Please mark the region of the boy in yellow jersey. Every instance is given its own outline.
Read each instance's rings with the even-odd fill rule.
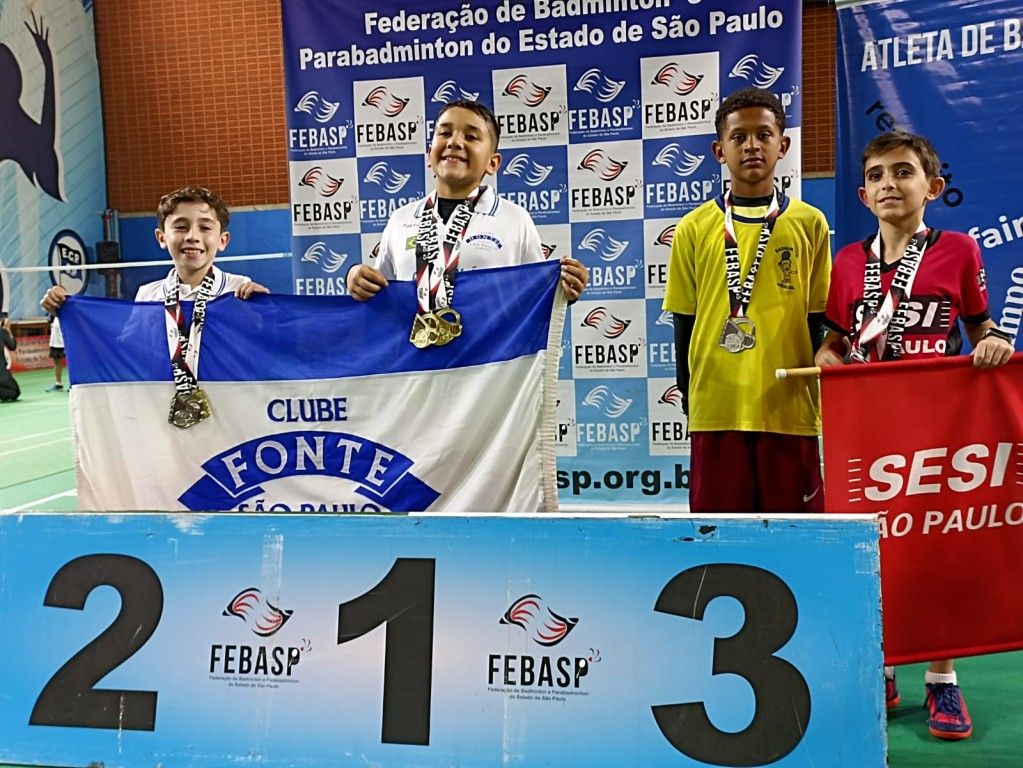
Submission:
[[[732,181],[729,191],[683,216],[674,233],[663,308],[674,313],[678,384],[692,437],[690,508],[694,512],[817,512],[824,508],[818,440],[820,424],[818,382],[812,378],[775,379],[775,369],[813,365],[814,353],[822,334],[831,263],[828,226],[823,214],[809,205],[783,196],[774,186],[775,166],[789,148],[784,110],[778,98],[762,89],[748,88],[733,93],[723,101],[715,116],[717,139],[711,145],[716,159],[728,167]]]

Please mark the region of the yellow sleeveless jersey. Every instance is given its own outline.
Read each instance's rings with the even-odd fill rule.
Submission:
[[[689,353],[690,379],[689,431],[760,431],[799,435],[818,435],[820,426],[818,383],[815,377],[776,379],[775,369],[814,365],[807,323],[807,313],[825,311],[831,265],[828,223],[821,211],[798,200],[784,199],[756,277],[747,314],[755,327],[755,346],[735,354],[720,346],[722,328],[731,311],[726,282],[723,197],[718,197],[685,215],[677,225],[673,238],[663,310],[696,316]],[[767,205],[749,207],[734,206],[733,213],[743,281],[754,257]]]

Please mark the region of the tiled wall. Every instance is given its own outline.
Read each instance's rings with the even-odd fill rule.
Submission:
[[[94,5],[104,115],[109,207],[124,212],[153,211],[162,193],[188,183],[202,183],[218,191],[232,207],[288,203],[288,187],[285,140],[281,18],[281,0],[176,0],[172,5],[145,0],[122,0]]]
[[[803,7],[803,124],[802,133],[803,175],[834,175],[836,117],[835,68],[836,13],[833,6],[817,4]]]
[[[94,5],[103,102],[110,207],[123,213],[153,211],[161,194],[186,183],[202,183],[218,191],[232,207],[286,204],[288,200],[280,0],[178,0],[172,6],[145,0],[120,0]],[[834,167],[834,98],[835,9],[824,4],[804,7],[803,175],[831,175]]]

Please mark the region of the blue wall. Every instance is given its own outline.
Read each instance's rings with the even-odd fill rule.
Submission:
[[[266,210],[249,210],[232,212],[229,227],[231,241],[221,256],[241,256],[274,253],[291,253],[291,223],[288,208]],[[120,218],[119,225],[122,261],[168,261],[168,254],[159,247],[154,236],[156,221],[155,216]],[[225,271],[241,273],[266,286],[274,293],[292,293],[291,258],[284,258],[245,262],[221,262],[218,256],[218,263]],[[122,270],[121,297],[132,299],[139,285],[164,277],[169,269],[167,265],[152,268],[142,267]]]

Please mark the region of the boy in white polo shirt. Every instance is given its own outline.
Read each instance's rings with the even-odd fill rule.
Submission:
[[[436,191],[395,211],[387,222],[377,253],[349,271],[346,282],[350,295],[361,302],[374,296],[392,280],[418,280],[440,262],[446,284],[453,287],[455,273],[460,270],[518,265],[543,261],[541,239],[527,210],[497,195],[492,186],[482,186],[485,176],[495,174],[500,166],[499,127],[491,109],[475,101],[461,100],[446,104],[438,117],[428,159],[436,178]],[[570,302],[578,298],[588,282],[588,271],[580,261],[567,257],[561,260],[562,283]]]

